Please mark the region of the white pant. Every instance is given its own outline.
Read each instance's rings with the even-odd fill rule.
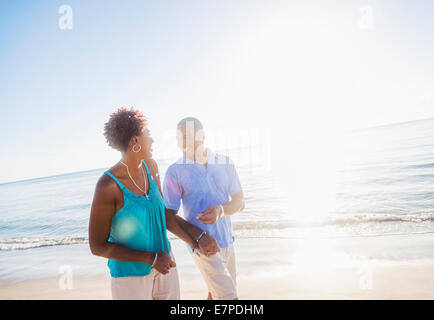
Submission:
[[[136,277],[125,277],[111,278],[111,286],[112,296],[114,300],[180,300],[180,288],[177,267],[171,268],[168,273],[164,275],[159,272],[154,268],[152,270],[150,274],[146,276]],[[175,260],[172,254],[172,261],[176,261]]]
[[[234,248],[232,244],[225,248],[221,248],[219,253],[208,257],[202,254],[192,254],[193,258],[201,273],[214,300],[231,300],[237,298],[236,281],[236,268]]]

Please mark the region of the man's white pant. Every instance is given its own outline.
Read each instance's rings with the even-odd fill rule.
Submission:
[[[125,277],[111,278],[111,286],[112,296],[114,300],[179,300],[180,296],[179,275],[176,267],[170,269],[168,273],[164,275],[158,272],[154,267],[149,275],[140,277]],[[174,256],[172,255],[172,261],[175,261]]]
[[[237,298],[236,281],[236,268],[234,248],[232,244],[225,248],[221,248],[219,253],[208,257],[202,254],[192,254],[193,258],[201,273],[207,285],[208,289],[211,294],[213,299],[218,300],[231,300]]]

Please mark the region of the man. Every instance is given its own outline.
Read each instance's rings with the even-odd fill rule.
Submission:
[[[208,287],[208,299],[222,300],[237,299],[235,257],[233,244],[234,240],[230,216],[244,209],[244,196],[234,164],[227,156],[215,154],[209,149],[204,147],[204,133],[202,124],[198,119],[190,117],[180,121],[177,127],[178,146],[183,153],[183,157],[169,167],[165,176],[163,188],[164,200],[167,212],[177,215],[182,200],[185,221],[186,220],[203,231],[195,241],[199,241],[203,237],[210,235],[216,239],[221,251],[214,254],[204,254],[190,247],[193,258],[201,273]]]

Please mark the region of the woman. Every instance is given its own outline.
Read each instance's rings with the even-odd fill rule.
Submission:
[[[92,205],[89,226],[89,240],[90,248],[93,254],[107,258],[111,276],[111,287],[113,299],[179,299],[180,295],[178,274],[175,261],[167,235],[164,204],[159,188],[158,168],[152,158],[152,145],[153,141],[146,126],[146,120],[139,110],[121,108],[111,115],[109,120],[105,125],[104,134],[110,146],[122,153],[122,159],[102,175],[97,184]],[[141,159],[150,159],[145,161]]]

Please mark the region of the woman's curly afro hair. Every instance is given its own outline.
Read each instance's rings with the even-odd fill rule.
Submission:
[[[104,126],[104,135],[109,145],[113,148],[122,152],[125,152],[132,137],[141,135],[146,127],[147,121],[142,112],[133,108],[128,109],[126,108],[120,108],[111,114],[108,122]]]

